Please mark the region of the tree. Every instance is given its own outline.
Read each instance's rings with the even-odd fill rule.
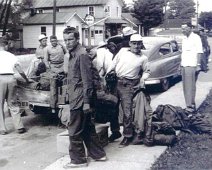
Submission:
[[[199,17],[199,24],[204,27],[208,30],[210,30],[208,31],[212,30],[212,12],[201,12],[200,16]]]
[[[25,7],[28,6],[28,7],[32,5],[33,1],[34,0],[21,0],[23,1],[19,3],[19,1],[15,0],[1,0],[0,3],[0,29],[3,29],[3,33],[1,34],[5,35],[8,28],[9,29],[16,29],[16,28],[20,23],[22,20],[22,15],[24,12]]]
[[[159,25],[163,22],[164,18],[163,7],[164,9],[164,0],[139,0],[135,2],[134,7],[134,12],[133,16],[139,20],[142,24],[144,29],[144,33],[146,36],[149,30],[149,29],[155,27]]]
[[[168,13],[168,18],[173,19],[177,18],[178,19],[190,19],[195,16],[195,4],[193,0],[169,0],[169,9],[167,13]]]

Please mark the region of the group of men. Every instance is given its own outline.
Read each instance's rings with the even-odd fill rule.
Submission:
[[[69,154],[72,161],[63,167],[70,168],[88,166],[88,156],[97,161],[107,161],[106,154],[100,143],[92,117],[93,110],[96,105],[97,92],[94,85],[94,77],[92,69],[94,64],[85,48],[79,42],[79,33],[77,29],[73,27],[66,27],[63,32],[63,37],[66,48],[59,44],[56,36],[50,36],[51,45],[47,47],[47,37],[44,35],[39,36],[40,45],[36,52],[37,57],[32,63],[27,74],[31,78],[37,78],[43,73],[49,71],[54,74],[65,72],[68,80],[67,91],[69,94],[70,118],[67,125],[70,143],[69,148]],[[124,44],[118,44],[108,41],[108,45],[104,46],[104,50],[100,48],[97,50],[96,67],[100,77],[103,79],[108,75],[115,73],[117,78],[116,83],[113,90],[108,91],[119,99],[118,100],[113,118],[109,121],[113,123],[112,134],[110,137],[111,142],[121,137],[120,129],[118,119],[119,105],[120,103],[123,113],[123,139],[119,145],[122,149],[132,143],[137,144],[143,140],[143,138],[149,139],[151,134],[150,125],[151,127],[151,116],[152,110],[147,95],[143,93],[144,85],[144,80],[148,78],[150,74],[148,63],[148,58],[143,54],[141,49],[145,48],[143,44],[141,35],[137,33],[128,27],[122,32],[129,32],[132,34],[126,34],[127,38],[125,39]],[[196,71],[199,65],[199,55],[203,53],[201,41],[198,35],[192,33],[191,25],[187,23],[182,25],[182,32],[186,35],[182,43],[182,60],[181,65],[182,70],[183,88],[187,109],[195,111]],[[9,60],[4,60],[0,64],[0,79],[1,77],[0,88],[1,105],[0,112],[0,133],[5,134],[7,133],[4,121],[3,104],[6,97],[14,122],[14,124],[19,133],[25,132],[20,116],[18,107],[15,107],[13,89],[15,83],[13,75],[14,74],[13,67],[15,67],[25,80],[29,82],[28,78],[20,68],[15,56],[3,50],[6,42],[1,39],[0,48],[0,54]],[[137,94],[143,94],[145,103],[143,106],[148,113],[145,116],[144,113],[138,113],[134,107],[134,99]],[[40,72],[36,69],[42,61],[45,65],[45,69]],[[142,127],[135,127],[136,120],[142,120]],[[51,105],[55,109],[55,102]],[[147,124],[146,128],[143,124]],[[87,149],[86,154],[85,145]]]

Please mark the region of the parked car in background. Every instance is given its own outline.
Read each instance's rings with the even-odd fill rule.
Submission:
[[[208,37],[212,37],[212,31],[209,31],[206,33]]]
[[[160,84],[162,91],[164,91],[168,90],[170,86],[173,79],[180,76],[180,71],[181,53],[178,42],[173,38],[163,37],[143,37],[143,42],[145,49],[141,51],[146,55],[147,55],[149,62],[151,74],[149,78],[145,81],[145,84],[149,86],[149,85]],[[124,38],[120,35],[115,35],[117,36],[110,37],[107,41],[113,42],[118,45],[123,39]],[[91,50],[96,50],[96,47]]]
[[[174,39],[162,37],[143,37],[143,42],[146,49],[141,51],[143,51],[144,55],[145,53],[148,57],[151,74],[150,76],[145,82],[146,85],[160,84],[163,91],[167,91],[171,84],[171,81],[176,77],[180,76],[180,72],[181,52],[178,45],[178,43]]]

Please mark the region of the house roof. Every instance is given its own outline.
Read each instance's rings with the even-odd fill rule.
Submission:
[[[126,21],[122,19],[117,19],[109,18],[107,19],[106,19],[105,23],[116,24],[124,24],[129,22],[126,22]]]
[[[181,28],[182,23],[188,22],[192,20],[188,19],[167,19],[166,22],[164,20],[163,24],[160,25],[161,28],[166,28],[164,27],[169,28]]]
[[[59,0],[55,3],[57,3],[57,7],[63,7],[74,6],[78,6],[95,5],[102,5],[107,3],[107,0]],[[35,8],[44,8],[53,7],[53,0],[35,0],[34,5]]]
[[[142,24],[139,20],[134,17],[133,17],[131,13],[122,13],[122,18],[128,21],[129,22],[130,22],[134,25]]]
[[[48,24],[52,24],[53,22],[53,14],[51,13],[43,13],[41,14],[36,14],[33,16],[31,16],[24,20],[23,24],[26,25],[35,25]],[[77,12],[71,12],[73,13],[68,12],[70,13],[57,13],[56,18],[56,23],[59,24],[63,24],[68,22],[72,17],[76,16],[81,20],[82,20],[83,23],[85,21],[77,14],[75,13]]]

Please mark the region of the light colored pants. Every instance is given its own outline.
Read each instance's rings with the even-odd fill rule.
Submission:
[[[8,108],[13,119],[13,124],[14,122],[15,129],[20,129],[24,127],[22,122],[21,119],[20,110],[17,101],[17,96],[15,93],[15,89],[16,81],[13,75],[0,75],[0,131],[3,130],[7,131],[6,130],[5,120],[4,105],[6,99],[8,106]]]
[[[195,103],[196,87],[196,81],[197,77],[196,72],[196,67],[181,67],[181,71],[182,77],[183,88],[184,96],[187,108],[197,109],[195,107]]]

